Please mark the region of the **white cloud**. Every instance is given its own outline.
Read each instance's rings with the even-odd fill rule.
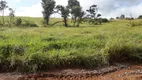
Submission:
[[[132,16],[136,17],[141,14],[142,14],[142,3],[139,2],[142,0],[79,0],[81,5],[81,7],[82,5],[84,10],[88,9],[90,5],[97,4],[99,8],[99,12],[104,16],[102,17],[109,17],[107,18],[119,16],[122,14],[126,14],[124,15],[128,16],[131,14],[132,14]],[[16,15],[19,16],[25,16],[38,17],[42,17],[42,11],[41,2],[39,1],[38,3],[27,7],[26,6],[24,7],[20,6],[22,7],[16,8]],[[69,0],[54,0],[57,2],[57,6],[58,4],[66,6],[68,1]],[[16,2],[20,2],[22,0],[16,0]],[[11,1],[13,0],[9,0],[7,1]],[[55,14],[54,16],[56,16]]]
[[[40,2],[36,4],[29,7],[21,7],[16,9],[16,15],[19,16],[23,16],[36,17],[42,17],[42,10],[41,3]]]

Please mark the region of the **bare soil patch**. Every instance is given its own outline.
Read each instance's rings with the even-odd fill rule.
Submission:
[[[103,68],[97,68],[93,70],[79,69],[70,69],[58,70],[54,70],[47,72],[38,73],[34,74],[24,74],[20,75],[22,74],[8,73],[1,73],[0,76],[0,80],[142,80],[142,65],[140,64],[116,64],[116,65]]]

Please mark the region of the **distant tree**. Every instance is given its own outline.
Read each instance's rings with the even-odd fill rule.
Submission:
[[[67,18],[68,18],[70,12],[68,7],[65,7],[61,5],[58,5],[56,6],[57,12],[58,13],[63,17],[64,21],[64,25],[67,27],[68,26],[67,22]]]
[[[98,9],[97,5],[93,5],[91,6],[90,6],[88,10],[85,10],[90,14],[87,15],[89,23],[94,24],[101,24],[102,23],[102,19],[98,17],[102,16],[100,15],[102,14],[97,14],[98,10]]]
[[[80,2],[76,0],[68,0],[68,7],[71,9],[73,9],[74,6],[79,6],[80,8]]]
[[[76,6],[72,7],[71,15],[72,13],[73,16],[74,26],[80,26],[79,25],[80,23],[82,18],[84,15],[84,11],[82,11],[82,7],[78,6]],[[77,21],[79,23],[76,25]]]
[[[125,15],[122,14],[120,17],[120,19],[125,19]]]
[[[89,12],[89,16],[94,19],[96,18],[96,15],[98,10],[97,5],[91,5],[93,6],[89,6],[91,7],[86,11]],[[100,14],[99,16],[101,16]]]
[[[114,18],[110,18],[111,21],[116,20]]]
[[[21,18],[17,18],[16,20],[16,24],[15,22],[16,26],[21,26],[22,24],[22,19]]]
[[[142,19],[142,15],[141,14],[138,18],[138,19]]]
[[[101,14],[97,14],[97,18],[101,16]]]
[[[10,20],[10,24],[13,24],[14,23],[15,11],[11,8],[9,8],[10,13],[9,14]]]
[[[80,14],[80,16],[78,16],[78,21],[76,22],[78,22],[77,26],[80,26],[80,22],[81,24],[85,19],[84,15],[87,14],[83,11],[81,11]]]
[[[53,0],[42,0],[42,3],[41,3],[44,10],[43,12],[44,20],[45,20],[47,24],[49,24],[49,20],[52,13],[53,14],[56,2]]]
[[[117,20],[121,19],[119,18],[121,17],[116,17]]]
[[[73,23],[74,21],[74,26],[75,26],[77,22],[77,17],[79,20],[79,17],[82,17],[80,16],[82,13],[82,7],[80,6],[80,2],[77,0],[68,0],[68,6],[71,12]],[[80,20],[81,20],[82,19],[80,19]]]
[[[2,15],[3,19],[2,17],[3,24],[4,26],[4,13],[6,8],[8,8],[7,2],[3,0],[1,0],[0,3],[0,10],[2,13]]]

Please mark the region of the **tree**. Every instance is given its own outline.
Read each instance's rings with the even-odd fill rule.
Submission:
[[[79,6],[80,8],[80,2],[76,0],[68,0],[68,7],[71,9],[73,9],[74,6]]]
[[[77,18],[79,18],[82,12],[82,7],[80,6],[80,2],[76,0],[68,0],[68,6],[71,12],[73,23],[74,21],[74,27],[77,21]]]
[[[101,14],[97,14],[97,18],[101,16]]]
[[[94,5],[90,6],[88,10],[86,10],[89,14],[87,16],[89,23],[94,24],[102,24],[102,19],[100,18],[101,14],[97,14],[98,10],[98,9],[97,5]]]
[[[121,19],[119,18],[121,17],[116,17],[117,20]]]
[[[120,17],[120,19],[125,19],[125,15],[122,14]]]
[[[73,17],[74,25],[75,27],[77,20],[78,18],[79,20],[79,18],[82,14],[82,8],[79,6],[75,6],[73,7],[72,8],[71,13]]]
[[[138,19],[142,19],[142,15],[141,14],[138,18]]]
[[[46,21],[46,24],[49,24],[49,20],[52,13],[53,14],[56,2],[53,0],[42,0],[42,3],[41,3],[44,10],[43,13],[44,20]]]
[[[2,17],[3,24],[4,26],[4,12],[6,8],[8,8],[7,2],[2,0],[0,2],[0,10],[2,13],[3,19]]]
[[[13,24],[15,15],[14,13],[16,12],[11,8],[9,8],[10,14],[9,12],[10,21],[10,25]]]
[[[90,15],[89,16],[94,19],[96,18],[96,16],[98,10],[97,5],[91,5],[93,6],[89,6],[91,7],[86,11],[89,12]],[[100,17],[102,15],[98,15],[97,18],[99,16]]]
[[[67,22],[67,18],[68,18],[70,12],[68,7],[65,7],[61,5],[57,5],[59,6],[56,6],[57,12],[58,13],[63,17],[64,21],[64,25],[67,27],[68,26]]]

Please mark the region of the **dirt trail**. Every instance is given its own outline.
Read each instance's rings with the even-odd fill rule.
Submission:
[[[4,74],[0,74],[0,80],[142,80],[142,65],[132,64],[134,65],[120,65],[114,66],[103,68],[101,68],[93,70],[77,69],[72,69],[58,70],[50,71],[45,73],[33,74],[23,75],[10,73]]]

